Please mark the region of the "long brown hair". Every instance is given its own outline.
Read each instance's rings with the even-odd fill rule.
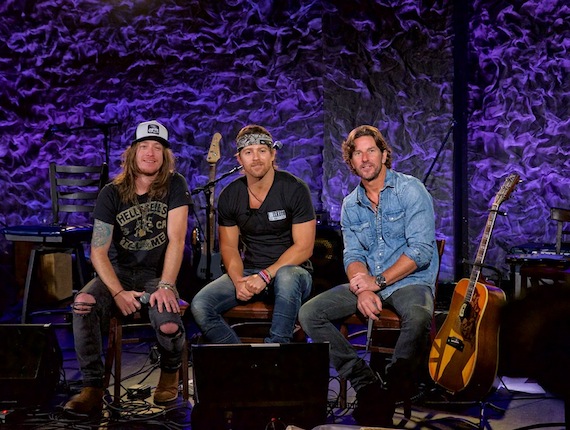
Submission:
[[[136,162],[136,156],[137,148],[140,142],[133,144],[125,150],[121,157],[121,166],[123,170],[114,180],[113,182],[118,188],[121,199],[124,203],[138,203],[136,189],[136,176],[140,174]],[[157,198],[158,199],[162,198],[167,195],[168,188],[172,173],[175,171],[175,158],[171,150],[163,146],[163,155],[164,161],[158,172],[157,176],[153,182],[148,193],[151,199]]]

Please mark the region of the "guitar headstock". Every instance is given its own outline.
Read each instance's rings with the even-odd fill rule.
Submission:
[[[512,173],[506,179],[501,188],[497,194],[495,198],[492,206],[492,210],[498,210],[500,206],[504,201],[508,199],[516,186],[520,182],[520,177],[518,174]]]
[[[211,165],[215,164],[219,161],[220,157],[220,148],[219,148],[222,137],[220,133],[215,133],[213,136],[208,153],[207,158],[207,162]]]

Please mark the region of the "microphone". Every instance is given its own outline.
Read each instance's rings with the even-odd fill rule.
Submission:
[[[273,144],[273,148],[278,150],[282,148],[283,147],[283,143],[280,141],[275,141]]]
[[[141,304],[146,305],[149,303],[150,299],[150,294],[147,292],[144,293],[139,297],[137,299]]]
[[[243,165],[238,165],[240,166],[237,166],[231,169],[231,170],[227,172],[227,176],[228,175],[235,173],[237,171],[242,169],[243,167]]]
[[[371,340],[372,332],[374,321],[372,318],[369,318],[368,321],[367,331],[366,338],[366,345],[365,352],[368,352],[369,350]]]

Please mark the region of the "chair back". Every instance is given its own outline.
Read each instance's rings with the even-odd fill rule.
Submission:
[[[560,254],[562,246],[562,240],[564,235],[570,235],[570,228],[564,228],[564,223],[570,222],[570,209],[566,209],[553,207],[550,211],[550,215],[551,219],[557,221],[556,246],[556,254]]]
[[[52,161],[49,166],[50,188],[50,192],[52,207],[53,224],[62,224],[66,214],[73,213],[86,213],[90,215],[93,212],[96,199],[100,190],[106,183],[108,179],[108,167],[106,163],[96,166],[60,165]]]

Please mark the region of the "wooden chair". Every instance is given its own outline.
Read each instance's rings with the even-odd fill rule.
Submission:
[[[150,321],[144,321],[140,312],[138,312],[129,317],[128,323],[124,321],[121,315],[115,315],[111,318],[108,339],[108,345],[106,353],[105,366],[104,387],[108,389],[110,382],[110,378],[113,368],[114,376],[113,405],[117,406],[120,404],[121,394],[121,387],[122,345],[140,343],[150,340],[146,337],[134,337],[124,338],[123,333],[124,329],[132,329],[146,327],[150,327]],[[179,372],[180,378],[182,381],[182,391],[183,399],[187,401],[189,399],[188,344],[187,338],[185,338],[184,346],[181,359],[182,363]],[[179,298],[180,315],[183,316],[189,306],[189,303]]]
[[[394,346],[399,334],[401,323],[399,316],[392,309],[383,309],[379,319],[373,323],[370,345],[366,345],[367,341],[366,336],[368,323],[366,318],[358,312],[343,320],[340,326],[340,331],[351,343],[356,350],[367,350],[371,353],[392,355],[394,351]],[[346,408],[347,402],[347,381],[341,377],[340,382],[339,404],[341,408]],[[439,258],[440,265],[445,246],[445,240],[439,238],[436,242]],[[407,398],[404,402],[404,414],[408,419],[411,415],[411,400]],[[431,334],[432,338],[436,336],[435,317],[432,320],[432,327]],[[436,295],[438,285],[439,271],[436,280]],[[356,329],[350,330],[350,326],[356,326]],[[364,342],[359,341],[364,337]]]
[[[536,288],[541,286],[550,284],[556,286],[570,286],[570,256],[563,254],[563,240],[565,235],[570,235],[570,227],[567,226],[570,221],[570,209],[556,208],[550,209],[550,219],[557,222],[557,226],[555,244],[555,254],[551,256],[544,256],[536,262],[523,265],[520,270],[521,282],[521,290],[525,291],[530,287]]]

